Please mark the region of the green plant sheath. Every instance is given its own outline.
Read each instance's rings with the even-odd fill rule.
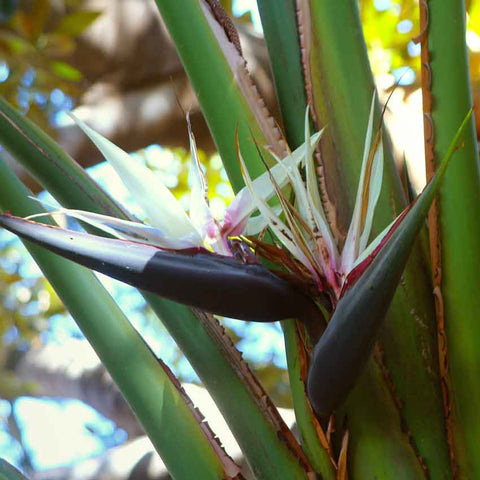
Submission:
[[[191,480],[191,472],[196,471],[196,477],[207,480],[224,478],[225,473],[220,462],[197,422],[153,354],[91,271],[26,242],[27,248],[66,306],[110,373],[129,403],[175,480]],[[4,161],[0,158],[0,208],[19,216],[28,216],[42,211],[38,204],[27,197],[30,193],[10,170]],[[186,452],[180,457],[179,452]]]
[[[155,0],[171,35],[190,81],[196,94],[233,188],[237,191],[244,186],[235,149],[235,135],[238,127],[239,143],[250,174],[253,178],[264,172],[264,166],[260,159],[253,138],[261,145],[267,144],[266,138],[252,111],[252,104],[257,105],[255,101],[249,103],[239,88],[236,76],[232,70],[201,8],[202,2],[195,0]]]
[[[452,403],[454,452],[461,479],[480,479],[480,458],[478,451],[480,432],[480,351],[479,347],[480,335],[480,296],[477,291],[480,257],[480,171],[474,122],[472,118],[470,127],[464,136],[465,140],[445,178],[439,194],[442,289],[448,347],[447,355],[451,382],[450,396]],[[472,103],[467,49],[465,43],[465,5],[463,0],[444,0],[440,2],[429,1],[428,48],[430,52],[432,81],[432,115],[434,126],[434,138],[435,158],[441,158],[448,147],[448,142]]]
[[[353,0],[328,1],[310,0],[313,39],[310,56],[314,96],[319,120],[327,125],[331,140],[325,144],[324,159],[329,192],[336,205],[347,205],[347,211],[337,211],[341,227],[349,220],[350,211],[359,176],[368,111],[374,86],[359,16],[357,2]],[[387,368],[397,396],[402,403],[401,420],[412,435],[412,440],[433,478],[449,480],[452,476],[445,437],[445,424],[440,386],[434,313],[428,270],[420,248],[413,251],[381,332],[380,342],[384,350],[383,361]],[[381,231],[405,206],[404,196],[390,149],[385,147],[385,163],[382,193],[377,207],[372,236]],[[356,457],[355,448],[351,453],[351,465],[370,463],[374,465],[376,456],[384,456],[379,452],[389,444],[378,442],[376,450],[364,452],[375,456],[368,460],[362,456]],[[359,415],[356,425],[360,425],[362,413],[361,402],[368,402],[368,394],[355,402],[349,401],[348,417],[351,421]],[[366,442],[376,440],[376,415],[369,431],[366,425],[360,430]],[[455,128],[445,141],[448,145],[466,114],[466,110],[461,113]],[[372,371],[369,377],[374,381],[381,378]],[[384,134],[384,146],[391,144]],[[369,389],[360,386],[366,395]],[[392,468],[391,478],[396,478]],[[395,448],[391,452],[395,459]]]
[[[305,134],[304,117],[307,106],[296,18],[296,6],[294,0],[258,0],[258,6],[262,22],[263,30],[270,57],[274,81],[287,141],[291,149],[295,149],[305,141]],[[301,444],[314,469],[321,474],[327,480],[335,478],[335,470],[327,452],[320,442],[317,431],[314,426],[313,412],[305,395],[305,385],[301,377],[301,359],[298,349],[296,328],[294,322],[289,321],[282,323],[291,391]]]
[[[400,480],[427,479],[418,459],[413,454],[406,433],[402,431],[400,417],[396,407],[390,399],[390,393],[383,379],[381,371],[373,357],[341,409],[341,413],[347,412],[348,424],[351,432],[349,446],[349,473],[351,478],[360,480],[367,479],[385,479]],[[378,414],[382,411],[382,423],[378,423]],[[388,451],[388,455],[381,454]],[[372,461],[365,461],[368,457]]]
[[[292,150],[298,147],[305,141],[304,122],[305,111],[307,107],[304,79],[301,58],[296,16],[296,0],[259,0],[257,1],[266,43],[269,53],[274,81],[287,141]]]

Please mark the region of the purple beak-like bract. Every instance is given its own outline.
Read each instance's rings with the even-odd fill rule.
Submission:
[[[313,301],[289,282],[276,276],[260,264],[246,264],[229,257],[213,254],[201,248],[177,251],[160,249],[153,246],[129,241],[104,238],[80,232],[65,230],[3,214],[0,218],[0,225],[23,238],[41,246],[75,262],[141,289],[180,303],[220,315],[251,321],[274,321],[291,317],[313,316],[317,310]]]

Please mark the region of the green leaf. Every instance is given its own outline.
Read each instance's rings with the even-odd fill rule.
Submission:
[[[0,458],[0,480],[29,480],[22,473],[10,464],[4,459]]]
[[[197,477],[207,480],[225,478],[226,473],[222,464],[187,404],[183,400],[167,373],[93,273],[85,269],[27,242],[27,248],[74,318],[126,398],[172,475],[178,479],[191,479],[191,472],[195,471]],[[38,203],[28,198],[29,192],[0,158],[0,208],[21,215],[40,214]],[[187,451],[188,455],[177,455],[182,451]]]
[[[79,11],[61,17],[60,21],[54,30],[55,33],[65,34],[71,37],[75,37],[80,35],[103,13],[100,11],[96,11],[90,10],[88,11]]]
[[[301,58],[299,34],[297,26],[296,5],[296,0],[258,0],[258,7],[261,19],[266,44],[269,52],[277,98],[280,107],[286,138],[291,148],[295,148],[304,142],[304,131],[303,116],[307,106],[304,79]]]
[[[433,246],[440,249],[440,264],[432,266],[439,309],[439,325],[444,324],[445,328],[441,335],[446,335],[446,359],[448,363],[449,391],[446,407],[451,413],[454,461],[457,465],[459,478],[480,478],[480,458],[477,447],[480,436],[480,418],[478,414],[480,407],[480,326],[478,313],[480,309],[480,297],[478,293],[480,254],[480,171],[478,145],[475,122],[472,118],[464,136],[464,146],[455,160],[455,168],[449,169],[438,197],[438,232],[432,225],[433,237],[439,241]],[[469,65],[469,51],[465,42],[466,18],[465,1],[445,0],[440,2],[427,2],[428,14],[428,28],[422,50],[429,53],[430,59],[429,65],[423,73],[428,73],[427,82],[431,89],[431,117],[433,124],[433,168],[448,149],[448,140],[455,131],[464,111],[472,106],[472,96]]]
[[[68,64],[64,62],[60,61],[50,61],[49,66],[51,71],[63,79],[75,82],[81,80],[82,74],[79,70]]]
[[[239,191],[244,185],[235,150],[235,139],[237,130],[241,148],[247,163],[247,167],[253,179],[263,173],[264,167],[257,150],[255,141],[262,145],[268,145],[282,159],[287,152],[278,130],[250,78],[244,60],[226,33],[230,26],[222,25],[216,18],[223,16],[217,11],[215,15],[206,1],[190,0],[157,0],[156,2],[165,23],[173,39],[182,62],[199,101],[204,115],[235,192]]]

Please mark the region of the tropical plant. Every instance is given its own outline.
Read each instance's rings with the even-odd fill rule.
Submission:
[[[478,218],[480,207],[480,180],[465,40],[465,8],[464,1],[420,2],[425,141],[429,182],[423,193],[407,207],[408,189],[403,190],[375,95],[356,2],[350,0],[258,1],[282,118],[282,128],[272,120],[248,75],[234,25],[215,0],[156,1],[192,83],[237,196],[222,221],[211,218],[192,131],[190,136],[194,183],[193,199],[188,217],[164,187],[156,183],[121,150],[79,122],[138,199],[151,223],[144,226],[116,204],[44,133],[5,102],[0,102],[0,134],[3,144],[63,206],[61,211],[79,219],[91,233],[72,232],[20,218],[44,213],[7,166],[0,162],[2,225],[28,240],[27,246],[120,387],[175,479],[243,478],[240,469],[226,455],[167,367],[157,360],[91,272],[42,248],[140,287],[156,313],[187,356],[224,415],[257,479],[446,479],[457,478],[480,479],[480,461],[475,449],[479,437],[478,334],[476,314],[479,310],[476,269],[480,254]],[[255,321],[282,320],[299,440],[285,427],[268,397],[213,316],[205,311]],[[438,200],[424,229],[424,220],[437,191]],[[431,255],[423,248],[428,237]]]

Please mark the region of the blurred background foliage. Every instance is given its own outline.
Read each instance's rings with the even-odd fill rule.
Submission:
[[[0,40],[0,50],[3,56],[0,70],[1,94],[26,113],[32,119],[51,132],[50,118],[57,110],[73,106],[67,101],[59,102],[59,92],[77,99],[82,91],[82,73],[69,63],[68,59],[76,47],[76,40],[95,20],[102,12],[85,9],[82,0],[67,0],[63,2],[53,2],[46,0],[23,1],[19,0],[2,0]]]
[[[178,60],[162,30],[161,24],[149,2],[86,0],[0,0],[0,94],[52,135],[84,166],[96,165],[100,159],[82,138],[72,147],[69,126],[61,112],[74,109],[82,116],[99,122],[101,132],[129,151],[160,176],[175,195],[188,205],[189,175],[184,115],[178,104],[191,111],[202,163],[206,169],[212,206],[219,217],[233,195],[219,157],[213,151],[211,141],[201,120],[195,120],[198,109],[181,71]],[[19,398],[45,396],[50,391],[55,399],[62,396],[46,374],[42,377],[40,354],[49,344],[66,345],[72,339],[80,341],[82,337],[53,291],[13,237],[0,231],[0,438],[0,456],[7,451],[12,461],[32,471],[53,466],[46,461],[35,460],[35,451]],[[414,114],[422,121],[419,100],[408,109],[403,108],[419,89],[420,48],[413,40],[420,30],[418,0],[360,0],[361,15],[373,70],[380,90],[388,92],[398,80],[399,103],[392,101],[393,112]],[[277,325],[246,324],[225,319],[226,328],[276,402],[282,406],[290,406],[281,333]],[[106,278],[107,286],[152,347],[183,381],[197,382],[196,376],[171,340],[149,320],[153,314],[134,290]],[[258,14],[249,9],[254,2],[223,0],[222,4],[238,24],[245,53],[261,91],[271,106],[273,91],[264,60]],[[479,103],[480,67],[480,0],[468,1],[467,42],[469,47],[475,102]],[[117,428],[106,420],[95,417],[90,423],[89,434],[96,439],[96,447],[81,456],[100,452],[125,440]],[[138,213],[123,186],[101,164],[92,168],[91,174],[134,213]],[[400,158],[406,151],[414,166],[424,158],[420,142],[412,154],[408,144],[397,145]],[[107,29],[109,20],[121,24],[123,42],[132,43],[131,51]],[[124,425],[123,429],[131,438],[141,432]],[[88,403],[88,399],[73,395],[71,387],[66,394]],[[132,59],[137,56],[144,66],[139,70]],[[58,360],[59,370],[74,375]],[[113,412],[118,427],[123,413]],[[38,368],[33,373],[29,353]],[[144,8],[135,16],[129,9]],[[81,380],[82,369],[74,372]],[[121,121],[114,125],[116,113]],[[163,98],[164,103],[156,103],[156,98]],[[129,123],[139,129],[126,128]]]

